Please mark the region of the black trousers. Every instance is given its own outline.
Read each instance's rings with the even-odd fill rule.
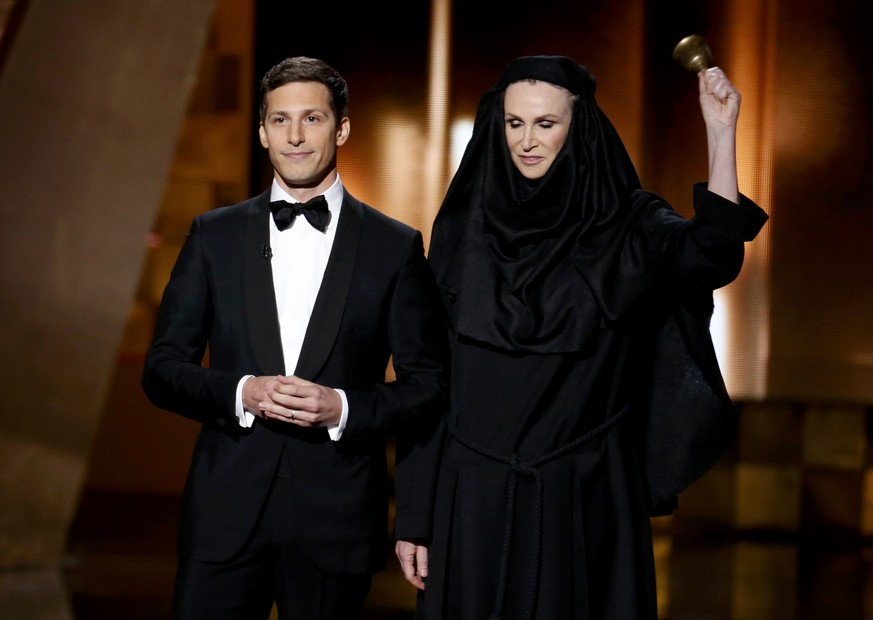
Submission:
[[[371,586],[371,574],[329,575],[319,570],[304,550],[306,528],[319,525],[302,523],[293,512],[294,502],[288,491],[286,478],[278,478],[252,539],[238,556],[226,563],[207,563],[180,558],[174,587],[173,620],[268,620],[274,602],[277,604],[279,620],[354,620],[361,617],[363,606]]]

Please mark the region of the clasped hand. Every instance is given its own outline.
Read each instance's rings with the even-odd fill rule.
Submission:
[[[243,401],[247,410],[254,412],[262,418],[280,421],[311,428],[322,427],[330,428],[338,425],[342,414],[342,399],[335,390],[291,375],[285,376],[263,376],[250,378],[243,386]]]

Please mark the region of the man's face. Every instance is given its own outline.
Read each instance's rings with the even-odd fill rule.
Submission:
[[[268,150],[276,179],[294,196],[294,189],[308,189],[317,188],[323,192],[336,178],[336,159],[337,147],[343,144],[348,137],[350,128],[349,119],[344,117],[338,124],[330,105],[330,93],[326,86],[317,82],[293,82],[284,85],[267,94],[267,113],[259,128],[259,135],[262,146]]]

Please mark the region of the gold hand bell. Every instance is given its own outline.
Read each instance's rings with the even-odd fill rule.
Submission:
[[[691,35],[682,39],[675,47],[673,51],[673,58],[679,62],[684,68],[695,73],[699,73],[705,71],[714,65],[712,53],[705,39],[699,35]]]

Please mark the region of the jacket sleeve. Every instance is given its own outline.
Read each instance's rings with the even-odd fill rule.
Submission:
[[[235,419],[234,404],[236,386],[243,374],[211,369],[204,364],[212,318],[212,311],[207,270],[202,250],[200,217],[193,222],[164,291],[151,344],[146,354],[141,384],[147,396],[154,405],[201,422],[217,418]]]

